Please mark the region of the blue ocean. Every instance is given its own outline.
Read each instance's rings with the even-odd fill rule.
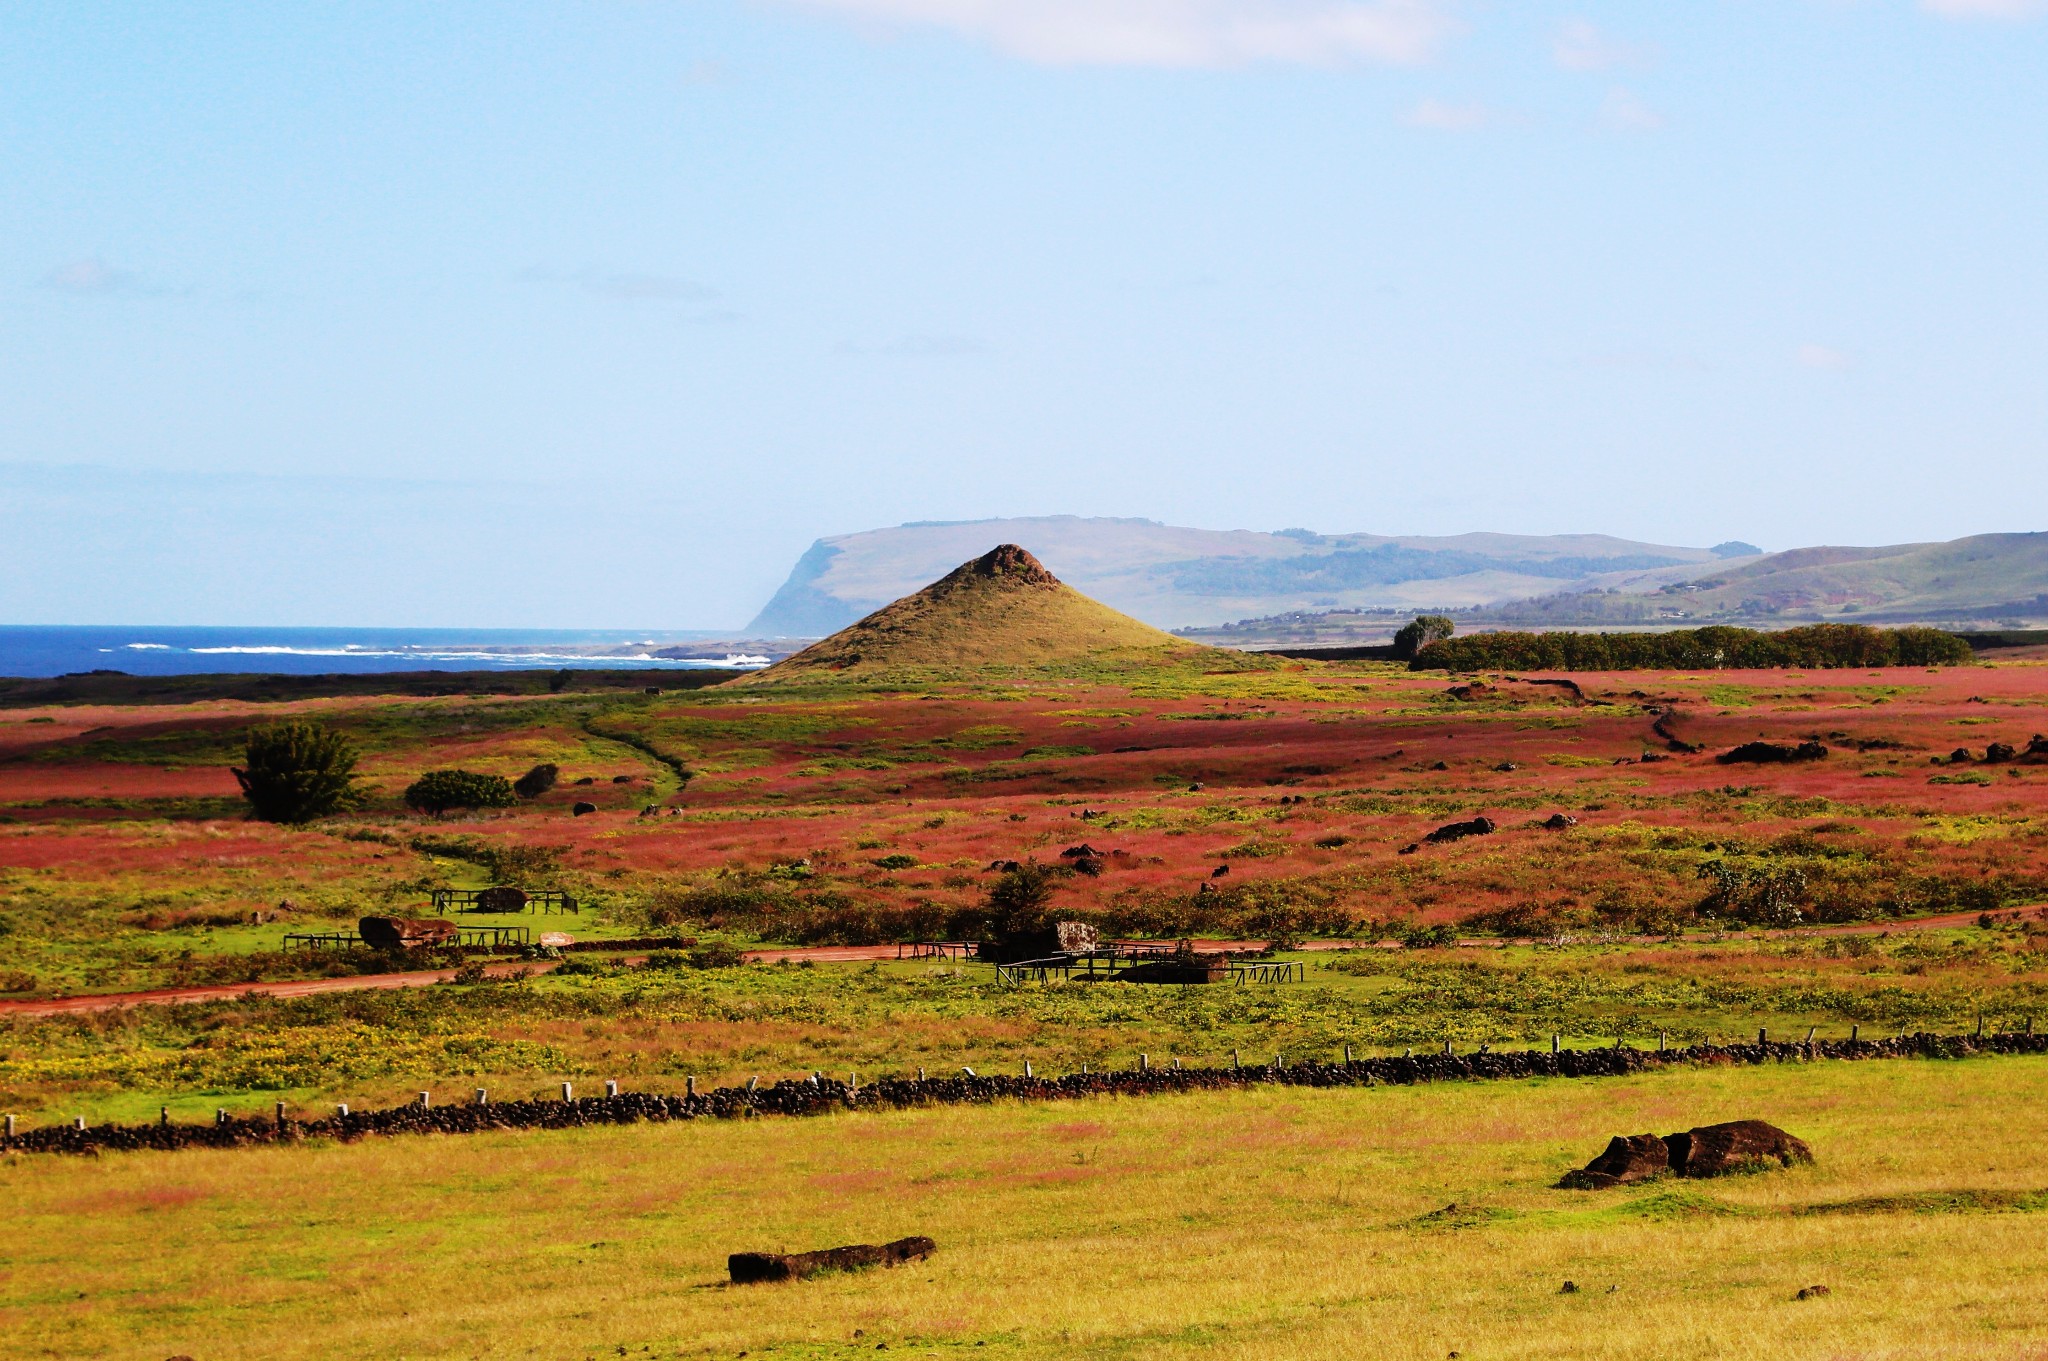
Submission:
[[[719,635],[705,633],[525,630],[47,626],[0,626],[0,676],[39,678],[104,669],[151,676],[199,673],[369,673],[412,670],[571,669],[758,669],[772,658],[719,647]]]

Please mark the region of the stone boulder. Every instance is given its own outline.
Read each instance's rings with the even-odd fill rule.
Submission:
[[[1497,829],[1497,824],[1489,818],[1481,816],[1470,820],[1446,824],[1425,835],[1423,841],[1432,844],[1443,844],[1471,836],[1493,834]]]
[[[1653,1134],[1641,1134],[1633,1136],[1615,1136],[1604,1152],[1582,1168],[1569,1172],[1556,1184],[1560,1188],[1590,1190],[1643,1181],[1669,1174],[1672,1170],[1666,1141]]]
[[[1809,740],[1793,746],[1762,741],[1744,743],[1718,756],[1716,760],[1723,764],[1746,763],[1792,763],[1825,759],[1830,752],[1823,743]]]
[[[743,1284],[807,1278],[828,1271],[858,1271],[880,1266],[886,1268],[928,1257],[937,1249],[933,1239],[915,1235],[880,1245],[860,1244],[798,1254],[746,1252],[731,1254],[727,1260],[731,1283]]]
[[[365,945],[376,950],[389,952],[424,948],[453,943],[459,939],[459,929],[454,922],[444,919],[411,919],[381,916],[365,916],[359,920],[359,935]]]
[[[514,886],[500,885],[483,890],[476,895],[474,910],[484,913],[509,914],[522,912],[527,906],[528,898],[524,891]]]
[[[1757,1120],[1742,1120],[1702,1127],[1665,1137],[1671,1169],[1679,1175],[1691,1178],[1711,1177],[1767,1169],[1772,1163],[1782,1168],[1814,1161],[1808,1144],[1776,1126]]]
[[[1801,1139],[1763,1121],[1744,1120],[1701,1127],[1662,1137],[1648,1134],[1614,1137],[1605,1151],[1582,1168],[1566,1173],[1556,1185],[1564,1189],[1596,1190],[1648,1180],[1668,1173],[1690,1178],[1715,1177],[1813,1162],[1811,1150]]]

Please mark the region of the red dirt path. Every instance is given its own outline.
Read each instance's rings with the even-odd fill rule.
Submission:
[[[252,983],[0,1001],[0,1016],[36,1017],[105,1011],[137,1006],[229,1001],[251,995],[288,998],[343,991],[422,987],[452,980],[455,969],[437,969],[334,978]],[[881,961],[898,958],[897,945],[793,947],[748,951],[742,956],[747,962],[764,963],[805,960],[821,963]],[[1977,920],[1978,913],[1966,912],[1884,923],[1865,923],[1763,933],[1772,938],[1799,935],[1877,934],[1897,930],[1920,930],[1969,925]],[[1323,940],[1305,942],[1297,948],[1306,951],[1402,947],[1391,941]],[[558,961],[488,965],[485,973],[493,978],[551,971]],[[1266,947],[1265,941],[1204,940],[1191,942],[1199,952],[1255,951]],[[1468,938],[1457,941],[1460,948],[1497,948],[1508,944],[1533,945],[1529,939]],[[1669,938],[1661,936],[1627,937],[1632,943],[1655,943]],[[642,962],[644,955],[623,956],[628,963]]]

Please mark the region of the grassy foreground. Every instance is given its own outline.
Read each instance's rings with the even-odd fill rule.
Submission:
[[[1993,1059],[1664,1073],[1626,1080],[1345,1091],[1256,1091],[1174,1098],[159,1155],[13,1159],[0,1166],[0,1350],[11,1356],[258,1357],[714,1355],[825,1357],[908,1349],[919,1355],[1312,1357],[2038,1357],[2048,1345],[2048,1218],[2048,1060]],[[1749,1178],[1586,1195],[1547,1188],[1617,1132],[1658,1132],[1744,1115],[1774,1120],[1813,1143],[1817,1166]],[[940,1256],[904,1270],[742,1290],[723,1285],[723,1255],[738,1248],[806,1248],[914,1233],[936,1237]],[[1795,1290],[1827,1284],[1828,1298],[1795,1303]]]

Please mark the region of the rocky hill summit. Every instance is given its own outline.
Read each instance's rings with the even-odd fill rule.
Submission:
[[[1005,543],[958,567],[940,579],[737,684],[761,685],[844,672],[857,679],[880,679],[891,673],[934,673],[955,670],[1025,670],[1085,660],[1139,662],[1210,653],[1233,662],[1250,661],[1240,655],[1191,644],[1119,612],[1068,587],[1020,545]]]

